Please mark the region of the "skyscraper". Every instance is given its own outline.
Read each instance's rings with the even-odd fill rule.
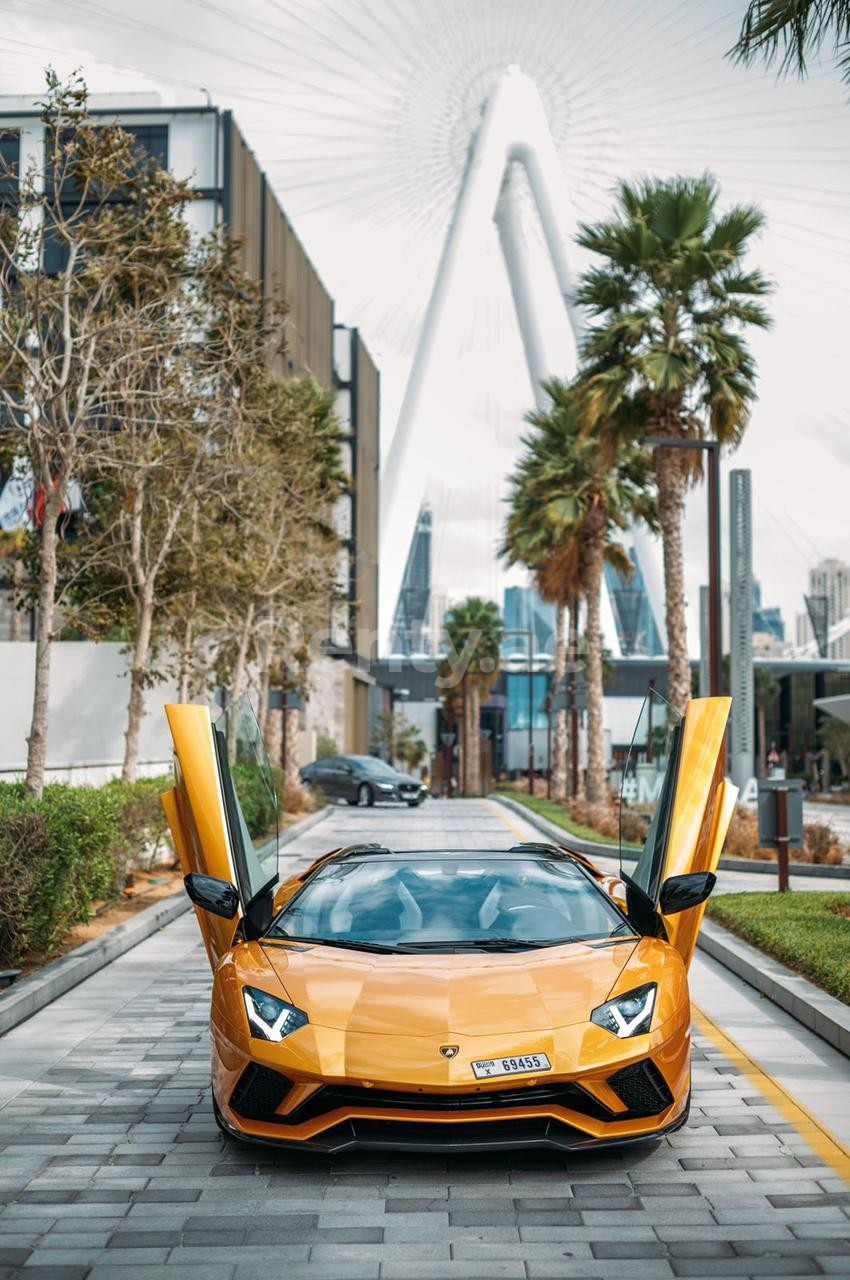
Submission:
[[[516,655],[529,656],[529,631],[533,636],[533,656],[554,655],[554,636],[556,624],[555,607],[553,603],[543,601],[534,586],[524,587],[506,587],[504,594],[504,618],[505,638],[502,651],[505,657]]]
[[[629,556],[634,567],[631,576],[627,578],[610,564],[605,565],[605,579],[612,603],[617,634],[623,656],[664,654],[665,650],[658,628],[647,590],[641,565],[634,547],[630,547]]]
[[[406,563],[402,585],[393,622],[390,648],[391,654],[405,656],[430,651],[431,645],[429,640],[432,548],[432,512],[426,503],[420,510]]]

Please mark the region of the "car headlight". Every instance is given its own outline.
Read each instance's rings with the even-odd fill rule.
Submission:
[[[593,1010],[591,1017],[592,1022],[621,1038],[626,1038],[647,1032],[650,1028],[655,1002],[657,987],[656,983],[650,983],[618,996]]]
[[[242,990],[250,1032],[253,1037],[278,1042],[309,1022],[305,1013],[275,996],[251,987],[246,987]]]
[[[377,785],[379,790],[384,791],[391,791],[395,790],[395,784],[384,782],[378,782]]]

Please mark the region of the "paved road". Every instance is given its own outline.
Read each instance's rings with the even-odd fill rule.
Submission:
[[[20,1275],[25,1280],[183,1280],[430,1280],[556,1277],[611,1278],[850,1276],[850,1193],[830,1162],[818,1129],[761,1094],[751,1072],[708,1031],[695,1038],[695,1102],[689,1127],[649,1150],[566,1156],[539,1152],[471,1158],[360,1153],[332,1160],[244,1148],[221,1139],[210,1113],[207,1029],[209,976],[193,916],[186,915],[6,1036],[0,1046],[0,1280]],[[398,845],[505,846],[512,838],[494,806],[481,802],[430,802],[420,810],[339,810],[287,849],[292,865],[338,843],[370,837]]]

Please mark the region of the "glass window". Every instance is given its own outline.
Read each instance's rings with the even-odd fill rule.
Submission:
[[[278,847],[278,801],[271,769],[259,726],[248,698],[243,696],[222,714],[214,726],[229,830],[243,903],[245,908],[266,888],[277,879]]]
[[[396,770],[386,762],[376,757],[367,756],[363,757],[359,756],[351,757],[351,761],[363,771],[373,776],[379,777],[381,776],[392,777],[396,777]]]
[[[645,700],[636,726],[623,774],[620,796],[620,872],[653,899],[657,899],[664,865],[675,787],[683,718],[654,690]],[[638,846],[637,862],[630,847]]]
[[[345,859],[325,865],[288,904],[274,922],[271,935],[343,942],[350,941],[391,947],[448,944],[502,939],[546,943],[608,937],[627,926],[611,900],[569,859],[508,857],[484,854],[421,855],[402,853]]]

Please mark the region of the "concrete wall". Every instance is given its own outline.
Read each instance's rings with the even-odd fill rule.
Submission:
[[[48,772],[50,779],[98,784],[119,773],[123,756],[128,694],[128,657],[119,643],[55,642],[53,649],[49,707]],[[0,777],[10,778],[25,769],[32,704],[35,646],[28,642],[0,642]],[[168,682],[147,691],[147,711],[142,726],[140,752],[141,774],[154,774],[170,769],[172,749],[163,706],[176,698],[176,688]]]

